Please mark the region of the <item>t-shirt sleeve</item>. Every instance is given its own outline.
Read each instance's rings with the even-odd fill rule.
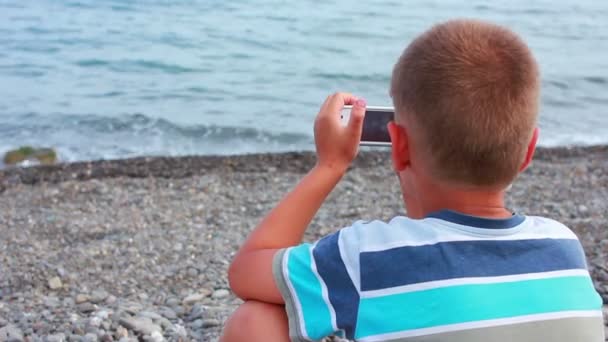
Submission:
[[[289,322],[290,337],[292,341],[317,341],[332,334],[349,337],[353,335],[355,326],[359,300],[358,292],[353,284],[341,255],[339,243],[340,231],[324,238],[313,244],[306,243],[301,245],[280,250],[275,256],[273,266],[274,277],[285,301]]]

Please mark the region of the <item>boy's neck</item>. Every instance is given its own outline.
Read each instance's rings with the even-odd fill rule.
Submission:
[[[512,212],[506,208],[504,199],[505,191],[470,189],[459,189],[440,187],[434,187],[425,191],[418,192],[418,196],[409,200],[406,199],[406,207],[408,210],[408,215],[413,218],[423,218],[432,213],[444,210],[452,210],[463,214],[480,217],[500,219],[512,216]]]

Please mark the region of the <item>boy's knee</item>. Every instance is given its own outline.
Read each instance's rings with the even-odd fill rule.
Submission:
[[[288,326],[287,317],[283,306],[255,301],[247,301],[238,308],[225,323],[224,330],[220,342],[243,341],[256,341],[260,340],[269,341],[288,341]]]

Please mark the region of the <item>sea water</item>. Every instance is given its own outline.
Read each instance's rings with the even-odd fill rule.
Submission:
[[[249,0],[0,0],[0,152],[23,145],[55,147],[63,160],[83,160],[153,155],[229,154],[313,149],[312,124],[320,104],[330,92],[348,91],[364,97],[373,105],[390,105],[388,90],[392,65],[411,39],[434,24],[453,17],[484,18],[510,27],[526,39],[542,67],[541,146],[608,144],[608,1],[516,0],[510,2],[441,0],[305,1]]]

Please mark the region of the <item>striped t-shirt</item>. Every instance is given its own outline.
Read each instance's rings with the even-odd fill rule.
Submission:
[[[541,341],[564,342],[569,341],[604,342],[601,298],[595,290],[586,265],[585,255],[575,234],[562,224],[546,218],[516,215],[507,219],[488,219],[464,215],[453,211],[440,211],[420,221],[398,216],[389,222],[358,222],[312,244],[305,244],[281,250],[275,257],[274,276],[284,298],[289,319],[290,336],[293,341],[315,341],[332,334],[340,335],[354,341],[381,341],[522,342]]]

